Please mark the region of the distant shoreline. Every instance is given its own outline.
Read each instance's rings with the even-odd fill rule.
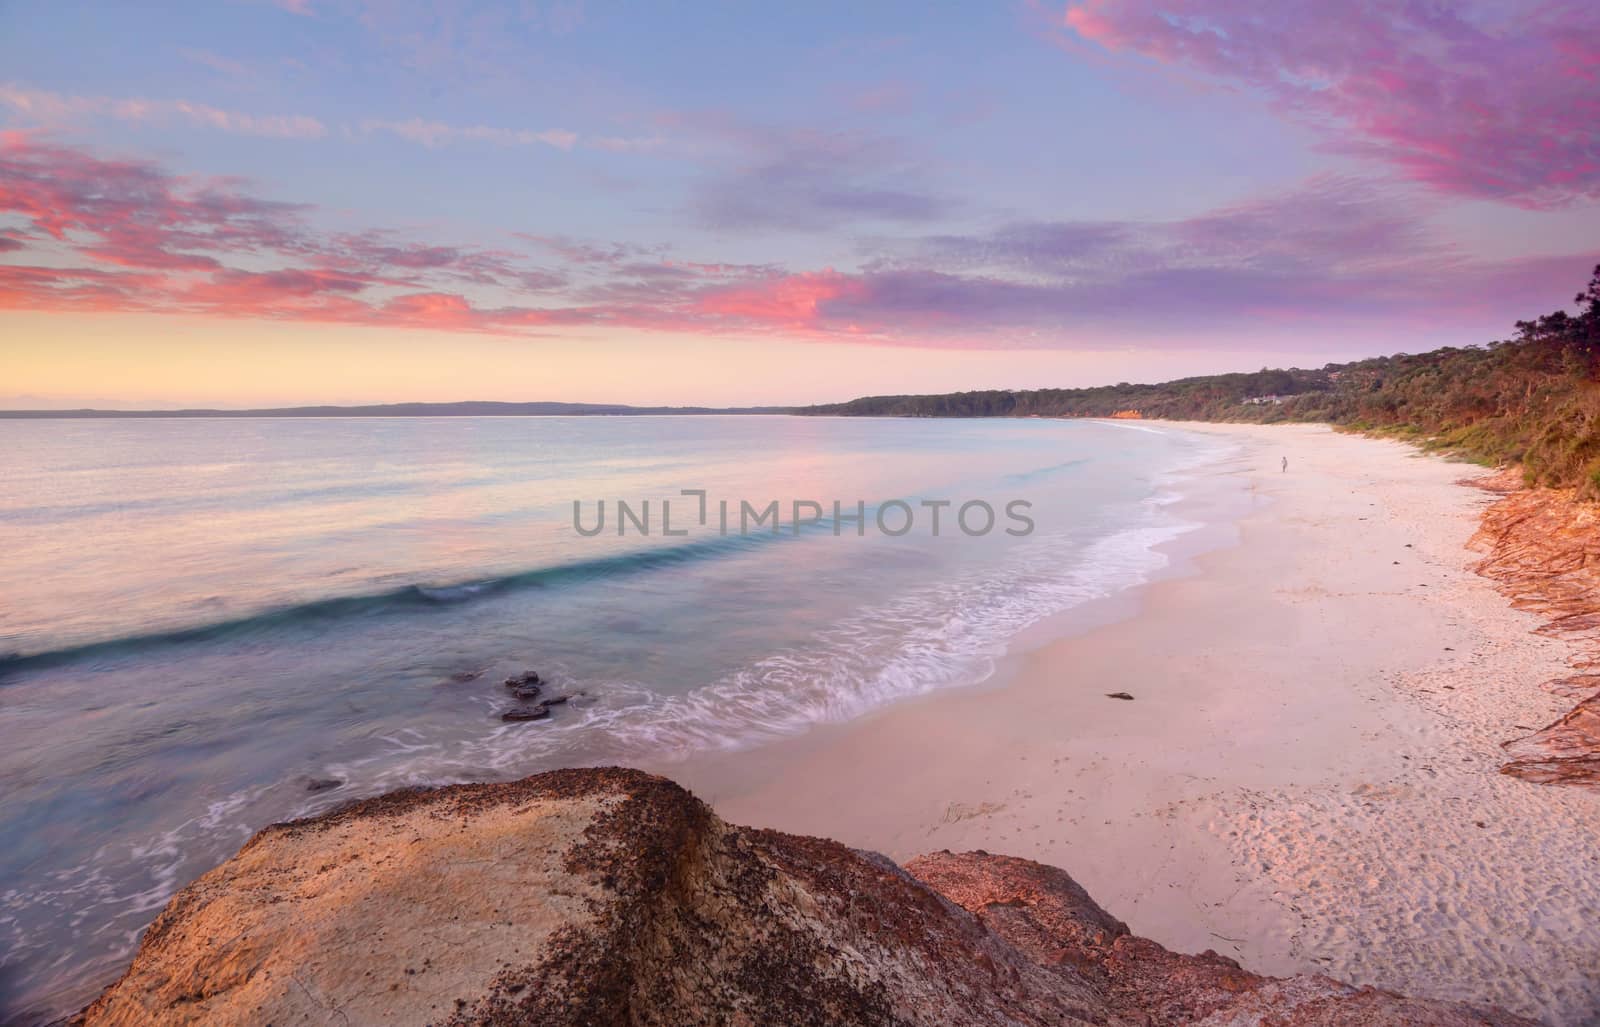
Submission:
[[[637,407],[625,405],[548,402],[515,403],[507,402],[470,401],[450,403],[407,403],[354,406],[312,406],[234,410],[201,408],[170,410],[107,410],[94,408],[37,410],[0,410],[0,419],[27,420],[54,419],[255,418],[344,417],[451,417],[494,416],[674,416],[790,414],[796,407]]]

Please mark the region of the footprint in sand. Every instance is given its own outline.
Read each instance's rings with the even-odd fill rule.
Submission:
[[[943,823],[952,824],[967,820],[989,815],[1006,809],[1006,803],[983,802],[976,805],[957,803],[948,804],[942,818]]]

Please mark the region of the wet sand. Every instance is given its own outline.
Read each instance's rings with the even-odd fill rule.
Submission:
[[[1457,482],[1477,469],[1320,426],[1231,426],[1185,425],[1237,441],[1240,455],[1206,470],[1179,511],[1207,528],[1175,543],[1169,578],[1096,607],[1093,626],[1020,654],[990,683],[938,693],[756,751],[703,756],[660,767],[710,801],[729,821],[833,837],[901,859],[937,849],[986,849],[1062,866],[1135,931],[1179,950],[1216,949],[1268,974],[1314,971],[1430,997],[1487,1001],[1561,1025],[1600,1022],[1600,794],[1515,780],[1498,774],[1501,741],[1555,719],[1570,703],[1535,686],[1567,671],[1567,643],[1529,633],[1539,619],[1515,610],[1470,568],[1477,556],[1464,547],[1489,496]]]

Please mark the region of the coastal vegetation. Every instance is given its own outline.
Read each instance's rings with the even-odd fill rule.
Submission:
[[[802,413],[822,415],[944,417],[1125,417],[1134,412],[1145,418],[1262,422],[1327,422],[1354,430],[1401,437],[1491,466],[1518,465],[1529,485],[1576,488],[1586,498],[1600,498],[1600,269],[1598,265],[1586,290],[1577,296],[1578,314],[1560,311],[1517,323],[1515,337],[1478,346],[1446,347],[1419,354],[1399,354],[1313,369],[1291,368],[1195,377],[1154,384],[1128,384],[1076,389],[998,390],[922,396],[878,396],[803,409]]]

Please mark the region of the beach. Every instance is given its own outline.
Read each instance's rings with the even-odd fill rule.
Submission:
[[[1492,1002],[1557,1025],[1595,1022],[1600,1005],[1600,794],[1503,777],[1500,742],[1553,721],[1571,704],[1537,686],[1567,673],[1568,643],[1531,633],[1539,618],[1516,610],[1471,568],[1479,556],[1465,547],[1490,496],[1460,481],[1482,472],[1396,443],[1337,433],[1324,426],[1174,425],[1236,442],[1236,455],[1200,471],[1176,509],[1200,528],[1166,546],[1172,563],[1160,581],[1101,603],[1073,634],[1029,646],[976,687],[946,689],[756,750],[698,756],[649,768],[679,779],[730,821],[833,838],[901,860],[936,850],[984,849],[1063,867],[1136,932],[1183,952],[1213,949],[1266,973],[1318,972],[1425,997]]]

